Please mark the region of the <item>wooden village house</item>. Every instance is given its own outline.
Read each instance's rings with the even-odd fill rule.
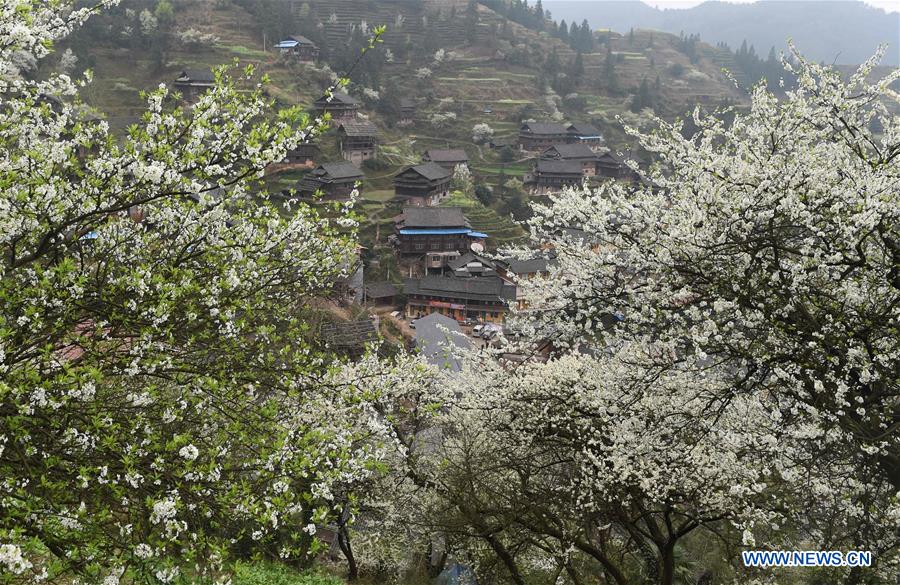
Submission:
[[[577,143],[573,144],[556,145],[549,148],[541,153],[541,158],[548,160],[555,160],[576,161],[582,164],[582,175],[586,177],[596,176],[598,155],[586,144]]]
[[[450,276],[429,275],[419,279],[407,279],[404,284],[404,291],[407,297],[406,315],[411,318],[425,316],[436,312],[460,321],[471,319],[483,322],[502,323],[505,319],[508,302],[516,299],[516,287],[498,277],[458,278]]]
[[[538,152],[557,144],[565,144],[570,142],[572,138],[566,126],[558,123],[532,122],[527,122],[520,127],[519,136],[519,146],[522,151]]]
[[[483,243],[487,235],[472,229],[461,208],[453,207],[410,207],[403,208],[403,213],[395,218],[395,228],[400,256],[430,256],[426,263],[426,268],[443,268],[449,258],[455,257],[469,249],[473,243]]]
[[[313,167],[320,154],[319,148],[317,144],[313,142],[305,142],[297,145],[295,149],[289,150],[283,162],[290,165],[295,165],[305,167]]]
[[[597,174],[602,177],[620,180],[631,180],[634,176],[634,171],[629,167],[625,163],[621,158],[611,152],[605,152],[598,157],[597,164]]]
[[[435,205],[449,195],[452,172],[433,162],[428,162],[406,168],[395,176],[393,180],[396,197],[404,200],[413,205],[423,206],[428,205]]]
[[[338,128],[338,140],[342,158],[358,166],[364,161],[374,158],[379,136],[377,127],[369,121],[359,120],[341,122]]]
[[[532,194],[539,195],[545,195],[559,192],[566,187],[581,185],[585,179],[582,162],[577,160],[538,159],[535,164],[533,172],[526,180],[525,184]]]
[[[566,128],[572,143],[580,143],[588,145],[592,150],[596,150],[602,147],[604,143],[604,138],[598,129],[592,125],[584,123],[572,123]]]
[[[339,92],[333,92],[330,97],[326,95],[321,97],[314,102],[314,110],[317,115],[321,116],[327,113],[331,115],[331,123],[336,126],[343,122],[356,120],[360,105],[358,101],[354,98],[345,93]]]
[[[274,48],[278,49],[283,56],[293,58],[302,62],[315,62],[319,55],[319,49],[317,45],[303,35],[296,34],[287,37],[276,44]]]
[[[406,126],[414,123],[417,111],[416,103],[412,100],[405,98],[400,100],[399,122],[401,126]]]
[[[433,162],[453,172],[457,166],[462,165],[468,167],[469,159],[468,154],[462,149],[429,149],[422,155],[422,160],[426,162]]]
[[[215,85],[215,75],[210,69],[183,69],[176,78],[174,82],[174,89],[181,93],[184,98],[189,101],[194,101]]]
[[[317,167],[300,180],[297,190],[301,195],[308,197],[312,196],[320,190],[324,199],[341,200],[349,199],[350,195],[357,183],[361,183],[366,176],[354,165],[348,162],[339,163],[324,163]]]

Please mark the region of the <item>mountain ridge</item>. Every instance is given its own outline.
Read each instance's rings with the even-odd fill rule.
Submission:
[[[890,43],[882,64],[900,66],[900,13],[889,13],[859,1],[792,0],[784,1],[765,0],[738,4],[712,0],[688,9],[658,9],[638,0],[594,0],[588,1],[566,0],[544,0],[543,4],[555,20],[580,21],[586,19],[593,28],[606,28],[625,33],[631,28],[654,29],[672,33],[699,34],[702,40],[709,43],[725,42],[735,49],[745,41],[755,47],[758,54],[766,55],[772,46],[778,51],[787,50],[787,41],[790,37],[802,54],[817,61],[846,65],[860,63],[872,55],[880,43]]]

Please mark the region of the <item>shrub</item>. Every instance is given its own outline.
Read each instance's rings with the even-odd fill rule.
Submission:
[[[299,571],[282,564],[263,562],[250,563],[246,562],[236,563],[233,585],[344,585],[342,580],[330,575],[314,571]]]

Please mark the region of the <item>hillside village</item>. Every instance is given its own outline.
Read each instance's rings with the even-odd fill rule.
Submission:
[[[352,278],[338,287],[333,305],[327,306],[323,323],[344,322],[352,329],[369,313],[379,324],[384,338],[412,342],[414,320],[436,312],[459,321],[470,332],[489,323],[503,324],[507,303],[516,299],[515,280],[546,272],[547,258],[492,260],[503,246],[529,244],[522,222],[528,215],[528,201],[545,199],[566,187],[610,181],[644,181],[640,171],[652,162],[625,139],[620,121],[643,126],[653,114],[672,119],[698,105],[706,107],[740,103],[746,98],[723,74],[722,67],[736,69],[730,53],[694,40],[652,31],[590,31],[586,24],[567,41],[559,25],[548,18],[538,28],[510,11],[516,6],[464,0],[430,0],[423,2],[342,0],[177,2],[159,4],[134,0],[94,25],[115,39],[117,26],[128,40],[91,48],[95,81],[86,103],[115,127],[125,128],[142,108],[138,92],[163,82],[179,92],[186,107],[214,83],[213,68],[234,61],[257,66],[271,81],[266,91],[281,105],[301,105],[315,115],[330,117],[331,131],[291,152],[281,164],[271,166],[265,182],[270,197],[287,200],[295,196],[325,206],[357,196],[356,209],[362,218],[359,259]],[[374,25],[388,25],[381,44],[350,71],[351,84],[343,91],[325,95],[337,72],[344,73]]]

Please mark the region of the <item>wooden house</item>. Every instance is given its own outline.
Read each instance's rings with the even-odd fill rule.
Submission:
[[[582,175],[586,177],[591,177],[596,175],[598,155],[587,144],[579,143],[572,144],[556,145],[549,148],[541,153],[541,159],[556,160],[576,161],[582,164]]]
[[[428,275],[420,279],[407,279],[404,283],[404,292],[407,298],[406,314],[410,317],[421,317],[435,313],[439,313],[459,321],[473,319],[482,322],[503,323],[508,307],[508,303],[516,299],[516,286],[498,277],[460,278],[450,276]]]
[[[302,35],[297,34],[286,37],[276,44],[274,48],[279,50],[283,56],[290,57],[303,62],[313,62],[319,57],[319,49],[316,44]]]
[[[526,179],[526,185],[533,194],[544,195],[559,192],[565,187],[581,185],[585,179],[582,162],[574,160],[537,159],[532,175]]]
[[[357,100],[345,93],[339,92],[333,92],[331,96],[325,95],[316,100],[313,108],[317,115],[330,114],[332,124],[337,125],[345,121],[352,121],[356,120],[360,105]]]
[[[422,156],[423,161],[428,162],[433,162],[453,172],[458,165],[462,165],[468,167],[469,158],[464,149],[428,149]]]
[[[213,72],[208,69],[183,69],[176,78],[173,85],[175,90],[179,91],[186,100],[192,101],[198,98],[215,85],[215,77]]]
[[[393,182],[396,196],[414,205],[435,205],[449,195],[452,172],[433,162],[428,162],[418,165],[408,167],[396,175]]]
[[[363,161],[374,158],[379,135],[377,127],[370,122],[362,120],[342,121],[338,128],[339,146],[343,158],[357,166],[361,165]]]
[[[605,152],[600,155],[597,160],[597,175],[602,177],[623,180],[630,179],[634,174],[632,170],[625,163],[621,158],[611,152]]]
[[[297,145],[295,149],[289,150],[283,162],[286,164],[310,167],[315,166],[315,162],[318,158],[320,154],[319,148],[317,144],[313,142],[305,142]]]
[[[396,299],[399,292],[396,286],[389,282],[384,281],[382,282],[369,283],[365,285],[365,302],[375,305],[383,305],[381,306],[393,305],[396,303]]]
[[[433,266],[429,264],[425,268],[442,268],[448,260],[468,250],[473,242],[484,242],[488,235],[473,230],[461,208],[453,207],[405,207],[402,214],[395,218],[396,237],[400,254],[404,256],[415,256],[434,255],[439,257],[439,265]],[[457,254],[449,255],[452,251]]]
[[[524,124],[520,127],[519,136],[519,146],[522,151],[529,151],[538,152],[557,144],[565,144],[570,142],[572,137],[569,133],[566,125],[555,123],[529,122]]]
[[[404,98],[400,100],[399,123],[404,126],[413,124],[415,121],[417,110],[416,103],[412,100]]]
[[[323,198],[340,200],[349,198],[357,183],[361,183],[365,178],[364,174],[354,165],[348,162],[325,163],[318,166],[304,177],[298,184],[297,190],[301,195],[309,197],[321,190]]]
[[[567,133],[569,134],[571,142],[585,144],[594,150],[601,148],[604,143],[604,139],[600,131],[592,125],[584,123],[572,123],[567,128]]]

